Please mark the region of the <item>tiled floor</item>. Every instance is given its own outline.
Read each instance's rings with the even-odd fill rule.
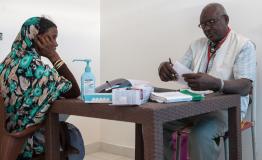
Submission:
[[[101,152],[98,152],[94,153],[86,155],[85,160],[133,160],[133,159],[117,155],[111,154],[112,153]]]

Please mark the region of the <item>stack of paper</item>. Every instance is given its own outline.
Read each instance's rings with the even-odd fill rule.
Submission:
[[[204,95],[193,93],[190,92],[186,90],[184,91],[166,92],[152,92],[150,98],[150,99],[159,103],[170,103],[177,102],[194,101],[198,101],[203,99],[204,97]]]

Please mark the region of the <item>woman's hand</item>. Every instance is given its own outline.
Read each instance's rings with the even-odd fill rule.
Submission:
[[[58,45],[55,39],[48,35],[39,35],[35,38],[36,48],[36,49],[40,56],[46,57],[47,58],[52,62],[56,61],[56,60],[60,59],[60,58],[57,52],[56,53],[56,48]]]

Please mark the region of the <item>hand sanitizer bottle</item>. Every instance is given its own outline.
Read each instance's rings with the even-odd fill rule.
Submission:
[[[74,61],[73,59],[73,62],[77,61],[81,61],[86,62],[85,72],[82,74],[81,79],[81,96],[82,100],[86,101],[85,100],[85,97],[86,95],[95,93],[95,79],[94,75],[91,71],[90,64],[91,60],[89,59],[82,59],[84,60],[79,59],[75,59]]]

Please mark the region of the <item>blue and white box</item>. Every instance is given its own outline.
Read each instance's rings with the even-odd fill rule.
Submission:
[[[112,103],[112,93],[91,93],[93,94],[88,94],[84,96],[85,103]]]

